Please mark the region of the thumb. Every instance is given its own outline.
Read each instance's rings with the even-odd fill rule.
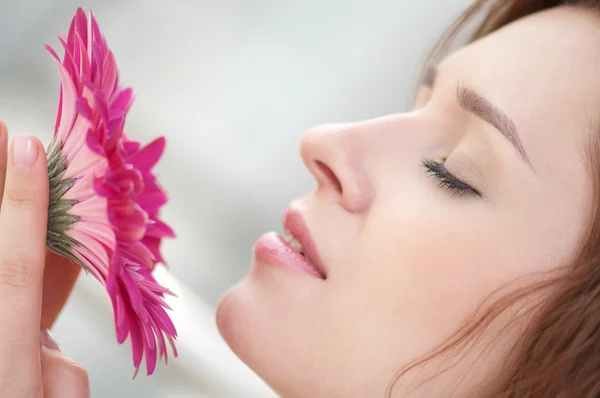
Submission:
[[[40,339],[43,345],[40,348],[43,387],[44,391],[44,398],[85,398],[90,396],[89,387],[89,380],[87,372],[82,366],[63,355],[50,337],[47,331],[42,331]]]

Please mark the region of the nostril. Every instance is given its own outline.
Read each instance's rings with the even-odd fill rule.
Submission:
[[[327,181],[335,188],[337,192],[341,194],[343,193],[342,186],[340,181],[332,170],[324,163],[320,161],[316,160],[315,163],[322,174]]]

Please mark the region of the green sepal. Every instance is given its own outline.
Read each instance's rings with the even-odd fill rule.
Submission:
[[[77,202],[76,200],[66,200],[61,198],[75,185],[76,179],[72,178],[68,179],[63,179],[67,165],[67,159],[62,154],[63,145],[58,140],[53,139],[46,152],[49,182],[49,196],[48,217],[46,241],[46,246],[52,251],[67,258],[80,265],[87,271],[87,266],[73,254],[72,248],[80,243],[67,235],[66,231],[70,228],[73,223],[77,222],[80,218],[68,212]]]

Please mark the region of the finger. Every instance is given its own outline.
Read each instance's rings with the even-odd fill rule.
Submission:
[[[19,366],[32,366],[32,360],[39,371],[39,333],[41,313],[42,283],[45,255],[45,239],[47,219],[48,194],[48,184],[47,169],[42,145],[36,138],[27,136],[21,136],[14,139],[9,152],[9,156],[3,200],[0,210],[0,304],[0,352],[5,357],[17,359]]]
[[[44,271],[43,284],[43,293],[41,323],[42,328],[47,329],[51,328],[66,302],[81,270],[81,266],[70,261],[64,257],[47,250],[46,253],[46,263]]]
[[[7,155],[8,139],[8,135],[6,126],[4,122],[0,121],[0,198],[2,197],[4,190],[6,170],[7,168]],[[1,204],[1,198],[0,201]]]
[[[86,370],[80,365],[66,357],[58,350],[40,347],[41,357],[42,379],[43,384],[44,398],[85,398],[90,396],[89,387],[89,379]]]

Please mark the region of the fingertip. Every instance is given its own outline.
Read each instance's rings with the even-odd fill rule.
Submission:
[[[39,219],[36,223],[41,225],[42,220],[47,219],[47,209],[49,197],[49,185],[46,162],[43,147],[40,140],[31,135],[18,135],[12,139],[8,152],[4,189],[0,211],[0,222],[3,218],[7,220],[12,218],[15,223],[16,213],[11,215],[15,208],[26,208],[27,212]]]
[[[65,397],[75,397],[82,398],[90,396],[89,385],[89,375],[85,368],[76,362],[70,359],[60,352],[55,350],[48,349],[42,346],[40,350],[42,377],[44,388],[44,397],[52,398]]]
[[[12,167],[18,171],[24,172],[28,172],[32,170],[40,158],[40,152],[42,152],[42,145],[39,139],[32,135],[25,134],[16,136],[12,141],[10,150]]]

